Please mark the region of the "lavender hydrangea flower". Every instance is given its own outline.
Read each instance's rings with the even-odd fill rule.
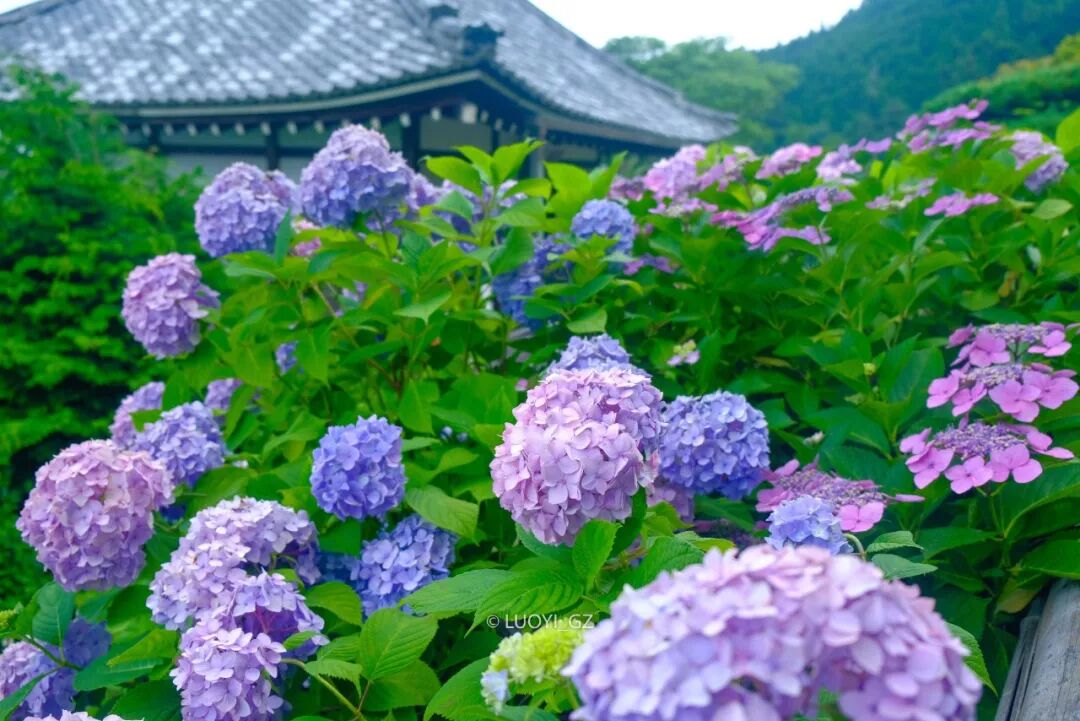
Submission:
[[[402,520],[392,531],[384,531],[375,538],[364,543],[359,562],[355,565],[351,579],[360,591],[365,614],[370,615],[380,609],[395,606],[409,594],[431,583],[449,577],[449,568],[454,559],[454,549],[457,539],[456,535],[436,527],[417,515],[411,515]]]
[[[933,177],[910,183],[905,183],[898,186],[895,193],[878,196],[867,202],[866,207],[871,209],[882,210],[903,210],[915,200],[929,195],[937,181]]]
[[[644,374],[633,366],[629,353],[625,350],[619,341],[603,333],[595,336],[573,336],[560,354],[559,358],[548,366],[547,373],[559,370],[574,370],[620,368]]]
[[[1073,453],[1066,448],[1054,447],[1051,437],[1030,426],[999,423],[991,425],[979,421],[948,428],[933,435],[929,429],[903,439],[899,450],[910,455],[905,464],[914,475],[917,488],[924,488],[943,474],[949,479],[952,491],[962,493],[992,481],[999,483],[1007,481],[1010,475],[1016,483],[1029,483],[1043,473],[1043,466],[1032,454],[1043,455],[1061,459],[1073,459]]]
[[[723,226],[738,229],[751,249],[771,250],[782,237],[800,238],[815,245],[823,245],[831,239],[822,228],[814,224],[797,228],[784,225],[788,213],[796,208],[813,204],[823,213],[829,212],[834,205],[852,200],[852,194],[845,189],[827,186],[815,186],[778,197],[767,205],[748,213],[736,211],[721,211],[712,217],[713,222]]]
[[[628,178],[621,176],[616,176],[613,180],[610,187],[608,195],[609,199],[617,201],[637,201],[641,200],[646,189],[643,177]]]
[[[147,425],[136,436],[132,444],[132,449],[146,452],[165,466],[176,485],[183,483],[193,487],[203,473],[223,465],[225,448],[220,429],[211,410],[201,402],[195,401],[165,411],[158,421]]]
[[[625,263],[623,270],[625,274],[629,276],[635,275],[646,267],[651,267],[663,273],[674,273],[674,268],[670,260],[666,257],[649,254],[645,254]]]
[[[625,207],[614,201],[601,199],[587,201],[574,217],[571,226],[571,232],[579,238],[586,239],[596,236],[600,236],[616,240],[613,251],[627,254],[631,253],[636,230],[633,217]]]
[[[282,344],[277,347],[275,351],[275,362],[280,374],[285,375],[296,366],[296,355],[297,341],[291,341]]]
[[[131,419],[132,414],[142,411],[157,410],[161,408],[165,389],[165,383],[155,381],[145,384],[123,399],[115,412],[113,421],[110,427],[111,440],[122,448],[130,447],[137,432]]]
[[[705,494],[718,492],[731,499],[741,499],[760,483],[769,463],[768,431],[764,414],[750,405],[744,396],[723,391],[718,391],[702,397],[680,396],[663,409],[663,430],[660,437],[660,477],[667,483]]]
[[[377,216],[393,216],[410,194],[413,175],[400,153],[392,152],[386,138],[381,134],[358,125],[351,125],[333,132],[326,145],[302,172],[299,196],[304,215],[319,225],[349,228],[360,214],[373,214]]]
[[[107,631],[104,623],[91,623],[82,618],[75,618],[70,623],[64,635],[62,644],[63,658],[70,663],[80,667],[84,667],[107,651],[111,642],[111,634]]]
[[[320,577],[316,562],[318,551],[315,527],[303,511],[295,511],[276,502],[237,497],[201,511],[193,518],[188,531],[171,557],[160,569],[150,584],[151,594],[147,604],[155,621],[169,628],[180,628],[190,619],[202,618],[218,606],[221,598],[226,597],[248,581],[249,572],[272,571],[278,563],[293,568],[300,579],[311,584]]]
[[[143,345],[147,352],[159,359],[181,355],[194,349],[200,341],[199,320],[207,315],[209,309],[219,306],[218,294],[202,283],[201,273],[196,266],[194,256],[172,253],[155,257],[147,264],[136,268],[129,274],[123,296],[122,314],[128,331]]]
[[[962,192],[957,192],[939,197],[925,212],[926,216],[944,215],[946,217],[955,217],[966,213],[974,207],[995,205],[999,200],[998,196],[988,193],[981,193],[969,196]]]
[[[15,721],[58,715],[73,704],[75,692],[73,684],[75,670],[66,668],[58,670],[56,664],[42,651],[29,643],[20,641],[7,645],[0,655],[0,698],[7,698],[13,695],[23,686],[39,676],[44,676],[22,702],[18,705],[9,718]]]
[[[653,474],[644,457],[655,450],[659,431],[659,407],[662,397],[646,377],[617,367],[603,370],[554,371],[529,392],[526,401],[514,410],[515,424],[507,424],[491,465],[493,489],[503,508],[542,542],[550,544],[571,544],[582,526],[592,519],[620,520],[630,515],[630,499],[638,489],[652,484]]]
[[[1011,134],[1008,138],[1012,143],[1011,151],[1018,169],[1025,167],[1038,159],[1042,159],[1041,163],[1029,172],[1023,183],[1033,193],[1039,194],[1048,186],[1059,181],[1068,168],[1068,164],[1059,148],[1044,137],[1041,133],[1029,131],[1018,131]]]
[[[26,721],[99,721],[99,720],[85,712],[73,712],[65,710],[56,715],[50,715],[32,718]],[[103,717],[100,721],[124,721],[119,715],[111,714]],[[13,715],[11,719],[15,720],[17,718]]]
[[[534,250],[533,256],[519,267],[494,277],[492,281],[492,290],[498,307],[517,323],[535,330],[543,326],[545,321],[528,317],[525,312],[525,302],[541,286],[558,280],[560,268],[552,266],[559,256],[569,250],[568,245],[554,238],[547,236],[538,236],[533,240]]]
[[[225,413],[229,409],[233,395],[243,385],[239,379],[232,378],[212,380],[207,387],[203,403],[209,411]]]
[[[647,489],[647,505],[651,507],[663,502],[670,504],[682,520],[689,522],[694,519],[695,509],[695,495],[693,491],[682,487],[669,484],[661,479],[656,479],[652,485]]]
[[[315,646],[324,645],[328,642],[320,633],[324,625],[323,619],[311,611],[297,587],[279,574],[261,573],[254,576],[248,576],[237,586],[232,595],[224,599],[212,612],[212,616],[226,626],[233,624],[246,632],[265,635],[275,642],[282,643],[294,634],[311,631],[316,633],[309,642],[301,645],[298,650],[300,655],[310,655]]]
[[[911,116],[897,136],[902,141],[907,143],[909,149],[915,154],[939,147],[957,147],[969,141],[986,140],[999,130],[999,126],[977,120],[988,106],[987,100],[978,100],[973,102],[952,107],[937,112]],[[973,121],[970,126],[956,127],[960,121]]]
[[[736,146],[732,152],[723,157],[714,165],[702,173],[696,181],[696,190],[703,191],[712,189],[723,191],[732,183],[742,180],[744,168],[749,164],[757,160],[757,157],[751,149],[744,146]]]
[[[697,165],[704,160],[707,152],[701,144],[682,147],[674,156],[656,162],[642,178],[643,185],[659,200],[682,200],[691,192],[697,189],[698,174]]]
[[[834,513],[832,506],[823,500],[808,495],[804,495],[781,502],[767,519],[769,529],[768,544],[778,549],[788,545],[802,546],[807,545],[826,549],[834,555],[851,551],[851,547],[844,538],[840,520]]]
[[[52,572],[57,582],[67,590],[106,589],[131,584],[145,563],[143,546],[153,533],[153,511],[168,502],[173,492],[173,483],[165,467],[145,454],[120,450],[110,441],[88,441],[65,449],[37,471],[35,486],[30,493],[16,524],[24,540],[36,550],[38,561]]]
[[[195,228],[201,245],[211,257],[217,258],[228,254],[255,250],[268,251],[272,249],[278,228],[286,215],[295,205],[296,186],[279,171],[266,172],[248,163],[235,163],[217,175],[210,185],[206,187],[195,204]]]
[[[575,717],[585,721],[712,721],[723,718],[784,721],[798,714],[814,718],[820,691],[832,690],[843,713],[859,721],[890,721],[897,718],[972,721],[982,685],[963,662],[968,652],[916,588],[884,580],[879,569],[851,554],[832,556],[822,548],[803,547],[778,550],[759,544],[740,553],[709,551],[702,564],[662,575],[643,589],[626,588],[612,606],[611,617],[589,630],[562,673],[573,681],[583,702]]]
[[[774,512],[782,503],[804,496],[812,496],[829,504],[832,511],[839,520],[841,531],[857,533],[867,531],[882,519],[886,505],[895,502],[916,502],[924,500],[920,496],[899,494],[894,496],[884,494],[875,482],[867,480],[853,481],[819,469],[816,462],[800,468],[796,459],[773,471],[766,472],[763,478],[773,486],[760,491],[757,496],[757,510],[763,512]]]
[[[341,518],[353,518],[382,517],[403,500],[406,479],[401,457],[401,428],[391,424],[382,418],[373,415],[366,419],[360,417],[353,425],[329,427],[315,451],[311,477],[312,492],[320,508]]]
[[[764,160],[756,175],[757,179],[764,179],[788,175],[797,172],[813,159],[821,155],[822,151],[822,146],[810,146],[801,142],[786,146],[775,151]]]

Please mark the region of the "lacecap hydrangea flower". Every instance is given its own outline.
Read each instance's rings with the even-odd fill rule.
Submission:
[[[1004,363],[986,366],[973,366],[964,370],[954,369],[945,377],[930,382],[927,407],[932,408],[951,403],[953,416],[965,415],[982,399],[988,397],[1004,412],[1021,422],[1032,422],[1039,414],[1040,408],[1055,409],[1075,396],[1080,388],[1073,378],[1076,374],[1071,370],[1056,370],[1044,364]]]
[[[955,217],[966,213],[974,207],[995,205],[999,200],[998,196],[988,193],[980,193],[970,196],[962,192],[956,192],[938,198],[925,212],[926,216],[942,215],[946,217]]]
[[[205,617],[246,582],[251,573],[274,570],[278,564],[293,569],[302,581],[313,584],[320,577],[316,562],[318,551],[316,530],[304,511],[294,510],[275,502],[239,497],[219,503],[196,514],[178,548],[156,574],[150,585],[151,594],[147,602],[154,621],[170,628],[182,628],[189,619]]]
[[[481,689],[484,700],[496,713],[501,713],[506,702],[510,697],[511,685],[539,684],[551,681],[562,681],[560,671],[569,661],[574,651],[581,643],[584,632],[582,627],[573,627],[566,622],[547,625],[531,633],[518,633],[503,639],[495,651],[490,655],[488,668],[481,678]]]
[[[401,428],[373,415],[366,419],[361,417],[352,425],[330,427],[315,450],[311,478],[312,492],[320,508],[341,518],[353,518],[382,517],[403,500],[406,480],[401,455]]]
[[[898,719],[972,721],[982,685],[963,661],[968,652],[933,609],[933,601],[919,596],[918,588],[884,580],[879,569],[851,554],[833,556],[823,549],[808,547],[776,549],[759,544],[741,552],[710,550],[701,564],[661,576],[640,590],[627,587],[612,606],[611,617],[585,632],[584,639],[563,671],[574,682],[583,704],[575,716],[583,721],[714,721],[718,719],[786,721],[798,714],[814,718],[820,691],[834,692],[840,711],[854,721],[894,721]]]
[[[373,214],[386,217],[396,214],[411,192],[413,175],[400,153],[392,152],[386,138],[380,133],[355,124],[334,131],[323,149],[319,152],[302,172],[299,195],[304,216],[321,226],[350,227],[360,214]]]
[[[757,179],[764,179],[792,174],[798,171],[813,159],[821,155],[822,151],[822,146],[810,146],[801,142],[786,146],[775,151],[763,161],[756,175]]]
[[[701,397],[680,396],[663,408],[659,456],[659,474],[665,483],[703,494],[720,493],[729,498],[741,499],[758,485],[769,465],[768,429],[764,415],[749,404],[744,396],[723,391],[718,391]]]
[[[417,515],[410,515],[396,525],[392,531],[386,529],[376,537],[364,543],[359,560],[352,568],[351,579],[359,590],[365,614],[369,615],[380,609],[395,606],[406,596],[430,583],[447,577],[454,558],[454,549],[457,539],[456,535],[436,527]]]
[[[201,246],[212,257],[217,258],[228,254],[255,250],[268,251],[272,249],[278,228],[285,217],[295,204],[296,185],[278,171],[267,172],[247,163],[235,163],[224,170],[204,189],[195,205],[195,227]]]
[[[1011,362],[1026,353],[1051,358],[1062,356],[1072,347],[1067,338],[1068,331],[1074,327],[1052,322],[1045,322],[1037,324],[994,324],[978,327],[969,325],[953,332],[949,337],[948,346],[961,348],[953,365],[966,365],[981,367]]]
[[[613,251],[627,254],[631,253],[636,230],[635,223],[632,215],[624,206],[611,200],[600,199],[587,201],[574,217],[571,226],[571,233],[582,239],[600,236],[616,240]]]
[[[211,410],[201,402],[195,401],[165,411],[157,421],[147,425],[136,435],[131,449],[146,452],[165,466],[175,484],[184,483],[192,487],[206,471],[223,466],[225,449],[220,429]]]
[[[851,551],[851,547],[844,538],[840,520],[835,514],[831,505],[825,501],[809,495],[804,495],[780,502],[767,519],[769,534],[767,542],[775,548],[781,548],[787,545],[801,546],[805,545],[823,548],[834,554]]]
[[[161,409],[166,384],[156,381],[145,384],[123,399],[115,412],[113,421],[110,427],[111,440],[121,447],[129,447],[134,440],[137,431],[132,420],[132,414],[142,411],[149,411]]]
[[[128,331],[143,345],[147,352],[159,359],[181,355],[194,349],[200,341],[199,320],[207,315],[208,309],[219,306],[218,294],[203,284],[201,274],[195,264],[194,256],[172,253],[155,257],[145,265],[137,267],[129,274],[123,296],[122,314]]]
[[[591,336],[572,336],[556,361],[550,364],[546,373],[561,370],[574,370],[619,368],[644,374],[644,372],[634,367],[629,354],[617,339],[613,338],[605,333]]]
[[[602,370],[554,371],[528,392],[527,400],[514,410],[515,424],[507,424],[491,465],[494,493],[511,516],[545,544],[571,544],[581,527],[591,519],[620,520],[630,515],[632,497],[639,488],[651,485],[654,472],[646,463],[646,455],[655,451],[659,432],[659,407],[662,396],[646,377],[617,367]]]
[[[822,214],[831,211],[834,205],[850,201],[854,198],[849,191],[843,188],[828,186],[815,186],[777,197],[767,205],[750,212],[726,210],[712,215],[713,223],[738,230],[750,248],[769,251],[783,238],[798,238],[815,245],[822,245],[829,242],[831,238],[821,226],[813,224],[796,227],[786,225],[790,211],[804,206],[815,205]]]
[[[16,524],[24,540],[36,550],[38,561],[51,571],[59,584],[69,591],[89,589],[101,590],[128,585],[135,579],[145,563],[143,546],[153,533],[153,512],[171,499],[174,483],[164,466],[146,454],[121,450],[110,441],[87,441],[65,449],[37,471],[35,483]]]

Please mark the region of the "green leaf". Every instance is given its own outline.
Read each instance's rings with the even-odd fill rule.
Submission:
[[[1076,110],[1066,117],[1057,127],[1055,137],[1055,141],[1064,153],[1068,153],[1073,149],[1080,146],[1080,110]]]
[[[275,235],[275,241],[273,249],[273,256],[275,261],[278,265],[282,264],[290,249],[292,239],[294,235],[292,225],[292,213],[288,211],[280,223]]]
[[[519,524],[515,524],[516,534],[522,545],[536,556],[556,561],[562,563],[572,563],[572,550],[566,546],[545,544]]]
[[[1033,211],[1032,216],[1041,220],[1051,220],[1062,216],[1068,213],[1073,207],[1071,203],[1063,199],[1055,198],[1051,198],[1043,201]]]
[[[125,719],[140,719],[144,721],[179,721],[181,715],[180,696],[173,683],[168,680],[143,682],[125,690],[110,712]]]
[[[399,672],[381,678],[374,682],[369,689],[364,701],[364,711],[384,711],[396,708],[426,705],[440,688],[439,679],[428,665],[418,660]]]
[[[49,674],[45,673],[35,677],[20,687],[13,693],[0,699],[0,721],[7,721],[11,715],[34,689],[39,682]]]
[[[485,657],[473,662],[459,671],[444,684],[428,703],[424,713],[424,720],[428,721],[435,715],[454,721],[475,721],[479,719],[498,719],[489,710],[482,696],[480,681],[482,674],[488,669],[489,659]]]
[[[292,634],[287,638],[286,638],[283,644],[286,650],[294,650],[302,646],[318,634],[315,630],[308,630]]]
[[[903,579],[932,573],[937,570],[937,566],[921,563],[913,562],[900,556],[882,553],[873,556],[872,562],[879,567],[887,579]]]
[[[905,548],[911,548],[920,549],[921,547],[916,543],[912,534],[908,531],[894,531],[896,532],[885,533],[878,537],[866,548],[866,552],[870,554]]]
[[[630,517],[623,522],[616,535],[612,551],[614,553],[620,553],[629,547],[639,537],[647,508],[646,492],[643,487],[632,497],[632,509]]]
[[[433,433],[430,405],[421,394],[419,382],[411,381],[405,386],[398,409],[399,417],[403,425],[411,430],[429,434]]]
[[[397,609],[386,608],[377,611],[368,618],[361,632],[358,660],[367,679],[376,680],[402,671],[418,660],[433,638],[437,630],[437,621],[430,616],[420,617],[410,616]]]
[[[357,685],[363,675],[361,665],[334,658],[319,658],[304,665],[309,673],[350,682]]]
[[[598,520],[592,520],[585,525],[576,537],[572,550],[572,561],[577,574],[589,585],[599,572],[605,562],[610,556],[613,546],[617,527],[614,523]]]
[[[984,684],[996,694],[997,691],[993,684],[988,671],[984,655],[976,637],[965,629],[959,626],[950,623],[946,623],[949,629],[964,645],[971,654],[964,659],[966,664]]]
[[[340,582],[332,581],[317,585],[307,590],[305,596],[309,606],[329,611],[342,620],[355,626],[360,626],[363,622],[363,614],[361,601],[355,590],[347,584]]]
[[[483,184],[479,172],[471,165],[462,159],[451,156],[431,158],[426,159],[427,168],[437,176],[448,180],[480,196],[483,192]]]
[[[108,656],[100,656],[89,665],[76,673],[74,680],[74,688],[78,691],[90,691],[101,688],[122,684],[147,675],[162,663],[161,659],[144,659],[110,666]]]
[[[648,552],[641,562],[630,574],[630,582],[635,588],[639,588],[655,580],[662,572],[679,570],[695,563],[699,563],[704,557],[704,551],[687,542],[674,537],[658,537],[654,541]]]
[[[299,337],[296,348],[296,360],[304,370],[317,380],[324,383],[328,382],[329,370],[329,357],[330,325],[323,324],[304,333]]]
[[[53,581],[43,587],[34,595],[39,609],[33,617],[31,628],[33,637],[38,641],[60,647],[67,629],[73,617],[75,609],[74,594],[66,591]]]
[[[406,489],[405,502],[425,519],[439,527],[450,531],[464,538],[472,538],[475,534],[479,511],[477,504],[448,496],[441,488],[431,485]]]
[[[498,717],[512,721],[559,721],[559,717],[549,712],[539,708],[528,706],[505,706]]]
[[[993,533],[973,528],[956,526],[919,530],[918,540],[924,551],[924,558],[929,559],[945,551],[979,543],[994,537]]]
[[[1050,468],[1040,476],[1037,483],[1024,484],[1006,483],[1000,493],[1002,520],[1006,537],[1011,539],[1016,529],[1016,524],[1023,515],[1045,505],[1063,498],[1080,497],[1080,463],[1067,463]]]
[[[137,661],[157,659],[171,659],[176,655],[179,641],[179,634],[175,631],[155,628],[125,650],[111,657],[108,661],[108,666],[112,668],[122,664]]]
[[[567,329],[576,334],[584,334],[601,333],[605,331],[607,322],[607,311],[601,307],[586,310],[586,311],[574,319],[566,323]]]
[[[495,569],[479,569],[431,583],[419,589],[404,599],[404,603],[416,612],[424,614],[450,614],[476,610],[488,590],[512,575],[510,571]]]
[[[1046,574],[1057,577],[1076,580],[1080,580],[1080,540],[1054,540],[1039,546],[1022,558],[1019,565],[1022,569]]]
[[[416,486],[426,485],[440,475],[456,468],[470,464],[479,457],[474,451],[458,446],[453,446],[442,452],[435,468],[430,470],[414,464],[407,464],[408,478],[411,485]]]
[[[485,594],[474,616],[474,627],[492,617],[506,618],[511,615],[555,612],[571,605],[579,599],[583,590],[580,580],[570,571],[553,562],[550,566],[517,572],[493,587]]]
[[[429,320],[431,315],[449,300],[451,296],[451,292],[447,290],[436,294],[436,295],[424,301],[416,302],[410,305],[395,311],[395,315],[420,319],[426,324]]]

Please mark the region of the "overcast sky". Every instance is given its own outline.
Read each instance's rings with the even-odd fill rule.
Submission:
[[[849,10],[859,5],[861,0],[661,0],[533,0],[533,2],[564,25],[595,45],[601,46],[611,38],[630,35],[657,36],[670,44],[698,37],[725,36],[733,47],[768,48],[825,26],[833,25]],[[27,0],[0,0],[0,11],[27,4]]]

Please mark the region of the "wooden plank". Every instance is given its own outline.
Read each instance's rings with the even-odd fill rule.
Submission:
[[[1055,584],[1044,606],[1034,606],[1022,623],[1019,641],[995,721],[1080,721],[1080,583],[1062,581]]]

